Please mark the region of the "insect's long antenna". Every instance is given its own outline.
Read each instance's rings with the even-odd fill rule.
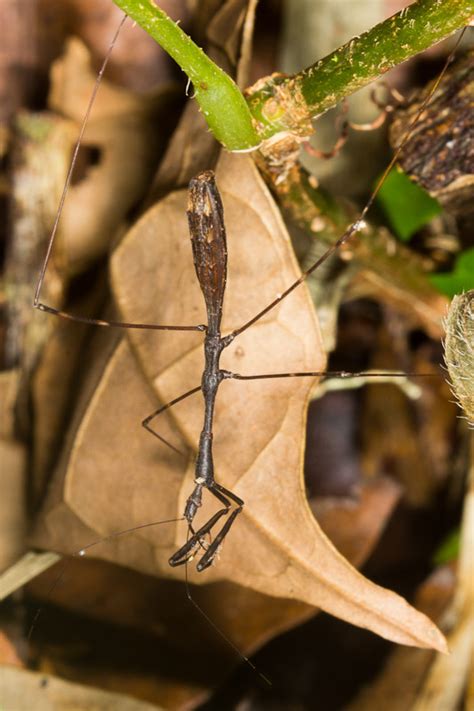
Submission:
[[[272,686],[272,683],[256,666],[233,642],[217,625],[196,601],[192,596],[189,583],[188,572],[188,563],[187,560],[184,567],[185,569],[185,587],[187,599],[195,608],[206,621],[234,651],[242,661],[248,665],[268,686]]]
[[[29,628],[27,636],[29,642],[46,603],[48,602],[57,586],[63,578],[71,561],[72,558],[85,556],[87,551],[98,545],[137,531],[163,524],[175,523],[183,520],[183,516],[178,518],[150,522],[145,524],[141,524],[130,528],[114,532],[103,538],[96,540],[77,550],[71,553],[68,558],[62,561],[60,571],[47,590],[44,604],[36,610],[35,614]]]
[[[300,277],[287,288],[283,293],[278,295],[272,302],[239,328],[231,332],[228,337],[231,340],[246,330],[276,306],[302,283],[318,268],[356,233],[364,226],[364,219],[371,208],[389,173],[396,163],[403,149],[410,138],[413,130],[420,119],[438,88],[453,59],[467,28],[465,27],[461,32],[441,71],[414,117],[391,159],[378,181],[376,186],[356,221],[350,225],[336,242],[327,249],[321,257],[302,273]]]
[[[50,259],[54,242],[62,214],[67,193],[69,189],[84,134],[104,73],[121,30],[128,16],[124,14],[109,45],[95,82],[93,90],[88,103],[87,108],[82,120],[78,137],[75,146],[65,182],[49,239],[45,258],[41,268],[39,277],[35,292],[33,304],[35,308],[38,307],[40,295],[46,272]]]

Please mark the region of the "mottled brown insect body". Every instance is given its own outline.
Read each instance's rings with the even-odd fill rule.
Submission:
[[[220,330],[227,271],[227,250],[222,201],[216,185],[214,172],[204,171],[191,180],[189,188],[188,217],[195,269],[206,304],[208,323],[204,344],[205,364],[201,384],[205,407],[203,428],[201,432],[195,470],[195,488],[187,500],[184,514],[193,536],[169,559],[172,566],[183,564],[191,558],[199,547],[204,548],[203,537],[212,531],[220,519],[227,516],[224,524],[197,564],[197,570],[201,571],[211,565],[218,549],[243,506],[244,501],[215,481],[212,446],[213,442],[213,424],[215,401],[219,385],[230,373],[219,368],[220,356],[224,348],[232,342],[234,334],[222,338]],[[223,506],[198,531],[194,531],[192,524],[202,501],[203,488],[211,492]],[[231,513],[232,504],[237,505]]]
[[[208,317],[208,335],[219,335],[227,273],[227,251],[222,202],[215,183],[215,178],[212,171],[204,171],[191,180],[189,188],[189,196],[187,213],[191,237],[194,263],[196,272],[205,301]]]

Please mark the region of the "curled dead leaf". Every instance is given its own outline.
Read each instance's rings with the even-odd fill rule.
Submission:
[[[405,711],[413,708],[418,694],[435,656],[432,651],[407,648],[397,648],[392,651],[379,675],[369,684],[361,689],[353,700],[346,707],[347,711],[372,711],[382,707],[388,711]],[[443,613],[452,599],[455,586],[455,576],[452,568],[444,567],[436,570],[417,590],[415,602],[417,606],[436,621],[440,621]]]

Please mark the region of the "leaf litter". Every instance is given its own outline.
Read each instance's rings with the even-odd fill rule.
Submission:
[[[173,501],[174,510],[180,513],[186,494],[185,483],[191,475],[190,463],[186,468],[182,463],[169,461],[163,465],[163,478],[159,473],[159,461],[166,460],[169,455],[157,452],[156,446],[145,433],[138,433],[136,441],[130,432],[136,432],[139,421],[144,415],[156,407],[157,397],[162,401],[176,395],[175,383],[178,379],[178,395],[183,389],[183,383],[191,372],[191,365],[199,361],[200,355],[198,346],[185,345],[179,333],[177,346],[167,345],[168,335],[164,341],[162,348],[169,361],[169,368],[163,373],[158,372],[156,350],[134,341],[130,348],[128,336],[116,343],[108,333],[109,344],[101,334],[94,338],[93,351],[89,352],[90,357],[98,353],[98,363],[93,366],[91,375],[85,375],[84,382],[86,393],[81,396],[82,401],[74,414],[69,436],[69,447],[62,456],[56,475],[59,479],[65,475],[67,480],[66,495],[67,505],[60,504],[62,494],[59,486],[51,491],[49,503],[55,510],[48,525],[48,535],[60,539],[59,543],[64,543],[65,534],[68,541],[68,550],[83,546],[85,541],[96,535],[92,531],[107,532],[112,524],[114,530],[130,527],[130,514],[120,509],[113,513],[109,504],[112,496],[119,502],[121,498],[114,488],[107,490],[102,485],[98,486],[98,475],[92,479],[94,465],[100,471],[106,468],[101,456],[91,449],[87,454],[85,445],[86,439],[101,450],[105,439],[116,447],[111,446],[108,452],[108,469],[112,460],[118,471],[123,471],[124,477],[129,477],[129,485],[123,487],[123,495],[128,502],[132,502],[132,514],[142,523],[142,511],[146,520],[156,520],[160,506],[167,510],[171,497],[166,484],[166,496],[163,502],[163,481],[169,480],[169,487],[177,495]],[[268,499],[267,484],[282,471],[287,475],[300,463],[303,434],[304,408],[292,405],[290,413],[273,413],[273,403],[270,409],[271,420],[268,427],[269,432],[258,432],[259,427],[247,425],[253,436],[257,435],[255,445],[249,453],[236,446],[240,426],[232,432],[231,423],[222,430],[222,444],[224,449],[228,446],[226,440],[230,440],[232,455],[223,472],[233,485],[238,479],[246,502],[251,502],[256,483],[247,484],[248,474],[239,475],[234,465],[235,460],[242,459],[244,472],[256,471],[261,464],[267,467],[272,479],[261,482],[263,505]],[[217,579],[221,577],[231,580],[240,573],[232,570],[229,562],[234,554],[243,566],[243,582],[238,588],[226,582],[213,583],[209,586],[204,585],[204,600],[208,588],[215,591],[214,597],[210,592],[207,599],[213,600],[210,611],[217,611],[219,617],[218,590],[222,590],[225,600],[232,600],[232,596],[240,595],[243,601],[240,613],[243,617],[249,609],[259,610],[258,605],[252,608],[251,599],[258,599],[258,593],[253,592],[249,586],[262,587],[268,592],[267,581],[261,573],[262,556],[270,571],[274,587],[281,586],[281,574],[287,564],[281,551],[277,554],[271,549],[275,544],[273,533],[279,526],[265,526],[263,533],[258,521],[250,519],[241,535],[237,533],[235,544],[231,536],[223,549],[221,559],[212,574]],[[167,552],[176,542],[183,542],[183,533],[178,530],[167,532],[163,528],[150,536],[122,548],[123,539],[108,552],[104,552],[104,557],[120,561],[125,565],[136,558],[145,560],[144,567],[154,565],[167,576],[171,572],[165,563]],[[303,619],[313,613],[299,603],[273,599],[272,605],[277,619],[279,613],[284,617],[286,609],[287,619],[269,621],[257,631],[251,632],[241,645],[244,650],[254,648],[266,637],[270,637],[277,631],[291,626],[299,619]],[[194,414],[199,404],[199,396],[195,396],[196,400],[190,403],[189,415],[183,408],[182,413],[172,411],[158,424],[171,436],[180,441],[184,439],[191,450],[196,440],[197,421]],[[246,394],[234,395],[235,402],[232,406],[236,414],[246,419],[255,416],[256,423],[259,412],[249,405],[255,397],[259,402],[258,390],[266,390],[261,384],[247,384]],[[292,495],[296,505],[294,509],[298,515],[302,515],[306,525],[311,526],[314,537],[315,523],[311,523],[301,480],[293,483]],[[182,206],[179,218],[176,214],[175,219],[183,221],[184,229],[181,234],[183,249],[190,266],[183,270],[183,281],[186,288],[193,289],[194,276],[190,258],[190,251]],[[259,364],[249,338],[249,344],[243,342],[242,351],[235,352],[236,370],[243,371],[243,364],[247,363],[254,373]],[[97,493],[82,491],[74,467],[84,467],[89,471],[90,481]],[[143,479],[147,489],[146,502],[139,501],[132,484],[142,466],[144,473]],[[282,339],[277,335],[269,346],[277,352],[277,364],[273,359],[267,370],[273,371],[278,369],[279,343]],[[294,545],[302,560],[307,554],[309,543],[296,540]],[[328,559],[337,561],[343,577],[350,569],[336,557],[329,546]],[[290,308],[286,319],[291,324],[283,327],[277,326],[284,335],[285,342],[293,326]],[[249,551],[250,544],[246,542],[245,531],[250,532],[250,541],[259,539],[260,549]],[[264,347],[266,338],[262,336],[257,344],[258,359],[265,357]],[[294,534],[294,528],[284,517],[288,515],[286,508],[282,515],[286,525],[285,536]],[[305,384],[288,383],[288,392],[294,387],[301,392],[301,398],[305,397]],[[249,288],[249,300],[255,299],[252,293],[262,294],[265,284],[257,283],[257,289],[253,291]],[[134,275],[138,298],[142,294],[145,284]],[[268,607],[271,598],[260,596],[261,605],[259,614]],[[153,237],[155,241],[161,240],[163,228],[154,224],[156,228]],[[183,700],[187,694],[183,686],[181,696],[176,685],[174,700],[176,704],[179,696]],[[200,301],[200,294],[196,292],[195,298],[191,298],[191,311]],[[89,395],[95,388],[94,380],[99,385],[93,401],[88,402]],[[120,584],[117,579],[106,590],[121,590]],[[230,621],[231,627],[236,634],[242,622]],[[240,203],[235,209],[240,220],[245,221]],[[275,511],[267,511],[271,524],[278,511],[275,506]],[[116,415],[115,421],[104,423],[103,416],[110,418],[110,413]],[[299,595],[304,586],[296,579],[295,589]],[[246,262],[244,258],[239,268],[245,278]],[[156,551],[158,538],[164,541],[163,550]],[[101,503],[110,517],[100,517]],[[378,512],[380,524],[379,531],[383,528],[384,521],[382,512]],[[287,370],[289,366],[287,359],[282,357],[282,369]],[[243,383],[227,383],[237,391]],[[195,686],[188,697],[198,699]],[[275,461],[275,457],[283,450],[283,461]],[[158,279],[159,269],[151,274],[151,279]],[[314,368],[314,352],[310,357],[311,362],[308,367]],[[244,201],[249,207],[252,199],[247,195]],[[308,575],[303,565],[300,578]],[[159,694],[166,694],[166,681]],[[258,309],[250,304],[249,308],[250,314]],[[360,553],[351,559],[360,563]],[[70,506],[75,510],[73,523],[71,517]],[[235,314],[241,306],[236,298]],[[230,250],[230,265],[232,268],[232,256],[235,250]],[[120,284],[124,290],[127,285],[127,279]],[[182,293],[183,283],[178,283],[177,288]],[[283,445],[289,443],[286,449],[293,450],[290,456]],[[258,493],[254,500],[257,506],[260,502]],[[97,428],[95,441],[93,435],[94,424]],[[242,201],[240,195],[233,195],[234,199]],[[93,501],[90,512],[86,506]],[[150,270],[145,256],[145,268]],[[311,333],[307,333],[304,339],[310,339]],[[282,429],[287,433],[283,436],[279,435]],[[127,237],[122,244],[126,244],[131,238]],[[98,456],[97,466],[92,460]],[[178,355],[172,355],[176,346]],[[251,491],[246,494],[245,484]],[[83,561],[87,565],[96,561]],[[296,354],[301,346],[294,347]],[[129,417],[122,413],[128,410]],[[319,559],[319,570],[323,567]],[[234,191],[229,188],[229,196]],[[189,463],[193,453],[189,453]],[[385,515],[389,515],[389,505]],[[74,587],[70,593],[74,597]],[[199,382],[199,369],[196,376]],[[348,553],[341,544],[344,553]],[[119,413],[118,404],[122,409]],[[55,529],[52,536],[51,528]],[[249,186],[254,184],[249,180]],[[265,328],[271,327],[265,323]],[[123,393],[117,392],[123,388]],[[156,490],[153,495],[152,488]],[[192,582],[205,582],[197,580]]]

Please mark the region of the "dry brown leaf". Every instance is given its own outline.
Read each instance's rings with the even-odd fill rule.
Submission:
[[[213,60],[234,77],[241,88],[245,87],[248,82],[248,74],[250,58],[251,39],[253,32],[255,10],[258,0],[227,0],[215,14],[206,32],[207,38],[213,49]]]
[[[1,484],[2,488],[2,494],[0,500],[0,571],[4,570],[20,556],[24,549],[26,532],[26,503],[25,499],[27,464],[27,451],[23,443],[0,439]]]
[[[361,485],[357,500],[340,497],[326,497],[316,498],[310,502],[311,508],[322,529],[336,547],[354,566],[359,567],[369,556],[383,530],[402,494],[402,488],[392,480],[386,477],[380,477]]]
[[[182,677],[182,669],[192,663],[196,678],[206,682],[208,689],[215,687],[236,663],[237,658],[208,625],[199,624],[194,608],[188,604],[183,584],[141,575],[128,569],[81,557],[69,561],[59,584],[51,590],[59,574],[58,569],[52,569],[29,584],[28,593],[49,604],[53,602],[67,609],[94,619],[113,623],[148,634],[152,629],[157,638],[157,652],[160,638],[166,645],[171,638],[178,654],[168,660],[167,669],[154,671],[155,691],[152,699],[160,703],[173,699],[176,707],[177,693],[182,703],[185,695],[196,702],[196,687],[183,679],[177,691],[173,679]],[[313,608],[297,601],[270,597],[228,582],[203,585],[193,591],[194,600],[210,613],[215,624],[247,656],[271,638],[316,614]],[[377,540],[390,510],[398,499],[398,487],[382,479],[362,488],[360,501],[349,506],[343,502],[334,501],[319,512],[322,528],[332,533],[334,544],[358,566],[366,559]],[[46,614],[41,625],[47,638],[51,638],[51,621]],[[106,541],[101,547],[90,551],[94,555],[101,555],[109,547]],[[62,535],[68,537],[75,524],[70,514],[68,527]],[[67,672],[68,678],[77,679],[77,671],[69,665]],[[207,657],[192,657],[205,646]],[[352,539],[341,530],[345,525],[353,534]],[[34,644],[40,635],[40,630],[35,630],[33,636]],[[57,671],[57,662],[51,657],[50,662]],[[81,678],[91,684],[91,678]],[[97,676],[93,683],[101,683]],[[206,663],[212,657],[212,666]],[[28,569],[29,561],[22,567]]]
[[[58,458],[80,379],[81,368],[84,364],[83,352],[87,345],[87,339],[90,333],[86,325],[56,318],[47,317],[43,319],[48,327],[48,336],[35,360],[35,366],[31,381],[31,403],[34,413],[32,425],[33,441],[30,476],[30,494],[35,502],[41,502]],[[71,312],[91,317],[95,315],[103,300],[103,283],[93,284],[90,280],[88,291],[68,303]],[[37,321],[42,317],[37,313]]]
[[[69,553],[112,531],[120,531],[134,525],[133,520],[141,523],[176,517],[176,502],[171,497],[177,496],[187,462],[167,448],[163,452],[139,425],[144,414],[153,410],[157,403],[124,339],[115,348],[114,344],[97,344],[88,352],[94,365],[88,380],[83,384],[80,402],[69,435],[73,443],[70,452],[66,452],[60,463],[47,502],[48,513],[40,517],[38,529],[32,543]],[[138,566],[147,572],[160,571],[168,567],[166,563],[157,571],[156,552],[149,542],[157,540],[158,549],[164,548],[165,555],[173,549],[174,534],[169,525],[154,531],[150,528],[132,538],[125,536],[104,546],[104,557],[126,565],[135,560],[141,564]],[[165,436],[176,441],[179,436],[172,426],[167,427],[167,416],[163,418],[162,426]],[[104,330],[97,334],[98,341],[104,339]],[[78,517],[71,524],[70,510]],[[90,507],[89,514],[83,515],[83,507]]]
[[[445,649],[444,638],[432,623],[395,594],[369,582],[338,553],[315,522],[306,500],[300,467],[306,406],[311,378],[269,383],[224,382],[216,408],[215,445],[217,479],[242,497],[247,504],[225,545],[221,561],[204,576],[190,572],[192,582],[201,583],[225,579],[267,594],[298,599],[401,643]],[[161,450],[144,431],[128,432],[132,415],[136,422],[157,406],[144,386],[141,394],[132,392],[133,359],[124,342],[113,356],[77,432],[65,475],[65,502],[86,526],[102,535],[148,521],[181,516],[193,480],[193,466],[190,460],[184,477],[183,463],[174,453]],[[175,193],[156,206],[128,234],[114,254],[112,273],[116,298],[125,320],[180,324],[204,322],[202,298],[194,277],[185,217],[186,193]],[[243,156],[223,156],[217,176],[225,205],[230,256],[228,290],[224,311],[224,332],[242,324],[294,280],[298,272],[283,223],[252,162]],[[223,357],[222,367],[242,373],[279,372],[322,368],[324,362],[319,333],[305,288],[301,288],[232,344]],[[200,383],[202,335],[184,333],[128,333],[142,368],[163,403]],[[142,546],[116,538],[107,557],[150,573],[181,577],[166,564],[169,554],[186,539],[185,524],[144,530]],[[202,416],[200,395],[194,396],[169,412],[189,446],[196,447]],[[45,529],[54,527],[61,516],[60,507],[44,520]],[[210,496],[203,506],[202,521],[210,515]],[[120,410],[112,397],[113,389],[123,404]],[[173,425],[164,418],[158,425],[166,430]],[[103,486],[94,487],[99,478]]]
[[[46,674],[17,669],[13,667],[3,666],[0,670],[1,685],[0,690],[0,707],[6,710],[25,711],[33,709],[37,711],[56,711],[68,709],[76,711],[114,711],[118,709],[122,711],[160,711],[160,707],[119,694],[67,682]]]
[[[172,62],[155,41],[129,19],[122,27],[119,40],[112,53],[107,69],[107,77],[116,83],[138,92],[145,92],[173,76]],[[95,61],[95,67],[102,61],[111,40],[123,16],[123,11],[110,0],[63,0],[60,4],[55,0],[40,0],[45,12],[54,12],[55,21],[61,20],[67,24],[68,34],[80,37],[90,49]],[[175,20],[179,20],[185,31],[190,15],[186,0],[160,0],[160,7]]]
[[[394,650],[386,662],[382,671],[374,681],[361,690],[353,701],[345,707],[345,711],[371,711],[382,708],[386,711],[406,711],[413,708],[417,694],[434,658],[433,651],[417,649],[398,648]],[[422,585],[417,592],[415,602],[418,607],[435,620],[439,621],[448,604],[452,598],[455,587],[455,576],[453,570],[447,566],[436,570]]]
[[[56,255],[72,272],[76,272],[105,252],[116,230],[130,209],[144,193],[149,184],[170,117],[176,102],[176,92],[168,86],[151,96],[139,96],[127,90],[116,87],[103,80],[82,143],[82,152],[92,149],[98,151],[96,164],[92,163],[83,179],[71,185],[61,218]],[[76,38],[69,40],[64,57],[55,62],[51,71],[51,90],[48,103],[52,109],[76,122],[78,133],[97,75],[90,65],[90,56],[85,46]]]
[[[1,405],[0,412],[0,437],[10,439],[14,433],[15,409],[15,404],[19,389],[20,379],[20,371],[16,369],[11,369],[0,372],[0,401]]]
[[[200,624],[193,606],[189,605],[183,584],[142,575],[122,567],[81,557],[70,560],[51,596],[51,587],[60,575],[56,567],[36,579],[28,586],[28,593],[48,604],[52,603],[99,621],[105,621],[146,634],[152,630],[156,645],[144,652],[158,657],[163,653],[160,644],[168,651],[170,639],[176,654],[167,653],[167,665],[153,670],[153,682],[149,682],[147,699],[174,708],[186,702],[195,704],[204,701],[211,689],[219,685],[239,660],[209,625]],[[213,623],[247,656],[271,638],[307,620],[316,613],[314,608],[294,600],[270,597],[241,586],[226,582],[197,587],[193,592],[194,599],[203,609],[212,614]],[[320,524],[341,552],[357,566],[364,561],[377,541],[391,510],[398,500],[399,488],[385,479],[363,486],[359,502],[334,501],[320,510]],[[110,672],[101,679],[98,673],[91,679],[73,660],[65,669],[64,660],[71,645],[77,644],[73,629],[61,648],[48,651],[44,646],[51,637],[52,619],[45,613],[39,630],[34,630],[33,643],[39,645],[41,660],[46,656],[51,669],[68,677],[103,686],[106,681],[110,687]],[[131,677],[128,688],[123,678],[120,688],[127,693],[137,693],[138,677]],[[191,666],[193,670],[193,678],[201,681],[199,690],[181,671]],[[62,536],[68,538],[73,527],[72,514]],[[144,667],[142,684],[146,685],[147,671]],[[101,555],[101,549],[90,550],[92,555]],[[106,541],[101,547],[105,554],[108,545]],[[207,652],[205,657],[198,653],[204,648]],[[126,434],[119,432],[123,442]],[[46,639],[42,642],[42,628]],[[353,535],[347,536],[346,529]]]
[[[469,711],[474,708],[474,642],[471,649],[470,662],[470,666],[468,672],[468,681],[466,691],[465,703],[465,707],[464,711]]]
[[[22,0],[6,0],[0,4],[0,24],[5,30],[2,35],[2,65],[0,69],[0,85],[2,89],[1,121],[6,124],[18,108],[37,104],[47,80],[48,69],[52,61],[60,54],[66,36],[79,36],[91,50],[97,65],[102,60],[123,13],[111,0],[41,0],[26,3]],[[122,29],[119,43],[115,48],[108,66],[107,76],[136,91],[145,91],[173,75],[173,71],[170,60],[152,38],[128,21]],[[160,6],[174,18],[185,22],[189,15],[186,8],[187,0],[161,0]]]
[[[2,491],[0,499],[0,572],[4,570],[17,559],[24,549],[26,529],[26,502],[25,498],[27,465],[27,453],[25,444],[15,440],[14,435],[15,430],[16,400],[18,396],[21,380],[19,370],[11,369],[0,374],[0,472]]]
[[[20,667],[23,667],[24,665],[21,659],[18,655],[16,648],[8,636],[2,631],[0,631],[0,670],[4,665]],[[0,688],[0,704],[2,704],[3,698],[2,700],[1,686]]]
[[[4,600],[11,594],[52,566],[61,559],[60,555],[52,552],[36,553],[38,552],[28,551],[12,565],[0,575],[0,601]]]

